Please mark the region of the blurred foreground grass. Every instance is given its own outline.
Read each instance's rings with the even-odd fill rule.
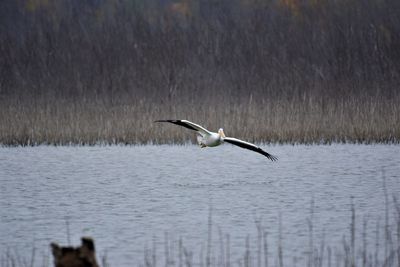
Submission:
[[[252,238],[248,234],[244,241],[242,253],[233,253],[231,249],[231,238],[235,233],[222,233],[220,228],[216,229],[212,222],[211,209],[208,221],[208,235],[204,244],[204,240],[199,240],[198,244],[202,244],[200,251],[193,251],[186,247],[182,238],[176,239],[166,233],[163,244],[163,249],[157,248],[158,241],[153,237],[152,245],[144,244],[144,255],[132,262],[132,266],[213,266],[258,266],[280,266],[296,266],[319,267],[325,266],[348,267],[360,266],[365,267],[394,267],[400,265],[400,203],[395,195],[392,202],[385,194],[385,218],[377,218],[375,226],[368,222],[371,217],[360,218],[356,216],[357,212],[351,199],[351,210],[349,214],[349,227],[343,234],[342,242],[333,243],[325,239],[325,234],[317,239],[314,230],[314,202],[311,203],[310,216],[307,220],[307,231],[303,234],[308,235],[308,242],[296,250],[298,254],[288,253],[284,246],[296,237],[282,236],[282,222],[285,218],[279,217],[279,223],[276,227],[276,233],[279,237],[276,242],[271,243],[269,235],[274,233],[265,231],[261,218],[255,218],[256,236]],[[31,255],[20,255],[16,250],[8,249],[0,254],[0,267],[45,267],[52,266],[50,252],[36,256],[37,249],[32,250]],[[97,255],[102,267],[115,266],[114,262],[109,262],[106,255]],[[211,234],[218,230],[217,237]],[[376,238],[371,238],[371,231]]]

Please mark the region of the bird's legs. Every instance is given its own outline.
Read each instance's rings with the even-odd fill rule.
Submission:
[[[205,148],[206,146],[203,142],[203,137],[201,135],[197,135],[197,138],[198,144],[201,148]]]

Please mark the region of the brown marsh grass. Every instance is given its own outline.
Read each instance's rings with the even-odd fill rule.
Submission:
[[[390,143],[399,141],[400,133],[400,107],[398,100],[387,100],[367,99],[362,102],[354,98],[326,102],[310,98],[302,100],[263,100],[258,103],[250,98],[240,103],[224,105],[220,103],[211,106],[205,101],[183,105],[177,104],[155,104],[145,100],[127,104],[112,104],[77,101],[59,101],[37,104],[5,103],[1,106],[0,125],[0,143],[7,145],[27,145],[50,144],[60,145],[71,144],[138,144],[183,143],[194,140],[194,134],[180,127],[152,123],[158,119],[189,119],[215,131],[222,126],[228,135],[256,142],[320,143],[343,142],[369,143],[374,142]]]

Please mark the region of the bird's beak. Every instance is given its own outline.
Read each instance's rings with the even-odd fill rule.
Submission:
[[[226,137],[223,131],[221,129],[220,133],[220,135],[223,139],[224,138]]]

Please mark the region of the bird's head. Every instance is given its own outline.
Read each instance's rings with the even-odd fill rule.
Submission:
[[[226,137],[222,128],[221,127],[218,131],[218,134],[221,136],[219,137],[225,138]]]

